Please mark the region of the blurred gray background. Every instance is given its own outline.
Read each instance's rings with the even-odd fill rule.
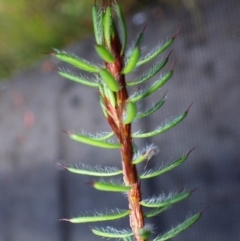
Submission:
[[[186,162],[174,171],[152,180],[143,182],[143,198],[162,192],[177,191],[183,188],[197,189],[189,199],[176,205],[158,217],[148,221],[155,224],[156,235],[183,221],[189,214],[197,212],[210,205],[199,222],[176,238],[176,240],[213,241],[240,240],[240,113],[239,109],[240,101],[240,4],[238,0],[192,1],[182,1],[183,6],[177,9],[151,4],[146,9],[140,10],[127,18],[130,43],[146,24],[144,45],[148,51],[159,41],[163,42],[174,34],[181,26],[181,30],[172,47],[158,58],[163,58],[173,49],[170,62],[163,72],[171,68],[176,58],[177,62],[173,78],[159,91],[140,105],[139,109],[144,109],[163,96],[167,89],[167,100],[163,107],[152,116],[136,123],[133,129],[151,130],[164,121],[185,111],[190,104],[194,102],[187,118],[180,124],[168,132],[146,141],[159,146],[160,153],[150,161],[149,167],[160,165],[176,159],[196,146]],[[95,241],[100,239],[92,234],[89,227],[94,225],[76,225],[58,221],[59,218],[76,216],[85,211],[118,207],[127,209],[127,201],[123,195],[103,193],[93,190],[88,183],[92,178],[72,174],[59,168],[56,163],[72,164],[81,162],[93,165],[108,165],[121,167],[118,151],[108,151],[83,145],[70,140],[62,130],[95,132],[109,130],[99,107],[97,91],[62,79],[52,69],[63,65],[51,57],[11,78],[9,82],[0,83],[0,241],[76,241],[82,240]],[[99,61],[91,43],[94,37],[90,36],[80,42],[68,47],[67,50],[92,61]],[[128,227],[128,219],[110,223],[116,227]],[[141,74],[149,66],[144,66],[129,76],[129,80]],[[144,148],[144,140],[137,144]],[[143,166],[139,166],[139,171],[143,171]]]

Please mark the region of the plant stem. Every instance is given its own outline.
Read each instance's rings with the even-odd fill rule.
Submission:
[[[128,194],[129,209],[131,210],[130,217],[130,225],[134,234],[135,240],[138,241],[143,241],[139,236],[139,230],[143,228],[144,224],[143,214],[142,209],[140,205],[141,198],[140,183],[138,182],[136,166],[131,164],[131,160],[128,153],[125,152],[128,152],[130,148],[131,150],[132,148],[133,147],[129,148],[128,144],[131,144],[126,142],[126,145],[122,147],[121,151],[122,161],[123,171],[124,177],[124,181],[126,185],[131,185],[132,187]]]
[[[132,164],[133,156],[133,148],[131,128],[131,124],[123,124],[123,117],[125,109],[125,105],[127,101],[128,97],[128,93],[126,85],[125,75],[122,72],[124,65],[124,57],[121,53],[121,44],[117,32],[115,32],[115,36],[112,37],[110,51],[115,57],[114,63],[109,63],[105,62],[106,69],[112,74],[119,85],[120,89],[115,95],[116,102],[116,106],[112,106],[107,98],[104,99],[105,105],[107,108],[108,117],[107,118],[108,122],[122,146],[120,152],[121,150],[121,155],[123,171],[123,179],[126,186],[132,186],[131,190],[128,193],[128,198],[130,213],[130,225],[134,235],[135,241],[146,241],[139,236],[139,230],[143,228],[144,224],[144,220],[142,208],[140,204],[141,200],[141,195],[140,184],[138,178],[136,165]]]
[[[120,100],[117,102],[122,104],[116,106],[115,113],[110,116],[117,116],[118,118],[117,122],[114,123],[119,123],[118,128],[116,128],[116,125],[112,125],[114,131],[119,140],[122,145],[121,150],[121,155],[123,171],[123,176],[124,182],[126,186],[132,186],[131,190],[128,192],[128,196],[129,208],[131,210],[130,217],[130,225],[132,229],[136,241],[144,241],[139,235],[139,230],[143,228],[144,224],[144,220],[143,215],[142,208],[140,204],[141,200],[141,195],[140,184],[138,180],[137,170],[136,165],[132,164],[133,154],[133,146],[131,134],[131,124],[124,124],[122,120],[122,114],[124,110],[124,104],[128,96],[127,90],[124,85],[117,95],[118,96],[117,100]],[[113,124],[112,118],[108,118],[110,124]]]
[[[131,211],[129,218],[130,218],[130,225],[132,229],[136,241],[144,241],[139,236],[139,230],[143,228],[144,224],[144,220],[143,216],[142,207],[140,206],[141,196],[140,184],[138,180],[137,170],[136,165],[132,164],[133,154],[133,146],[131,134],[131,124],[124,125],[121,120],[119,129],[120,137],[120,141],[122,145],[121,152],[124,182],[126,186],[132,186],[131,190],[128,192],[128,196],[129,208]],[[124,91],[125,87],[121,90]],[[127,90],[125,90],[125,91],[127,95]]]

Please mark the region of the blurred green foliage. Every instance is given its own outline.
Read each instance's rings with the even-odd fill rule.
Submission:
[[[32,1],[28,0],[0,0],[0,79],[8,77],[12,72],[25,67],[43,56],[42,52],[51,51],[51,47],[61,48],[92,32],[91,14],[91,7],[94,1],[90,0],[36,0]],[[125,10],[130,8],[136,0],[124,0],[122,5],[124,6]]]
[[[51,47],[58,48],[62,48],[91,33],[92,33],[91,10],[94,0],[8,0],[0,0],[0,80],[9,76],[15,71],[20,69],[25,68],[35,61],[44,57],[43,52],[51,51]],[[176,6],[183,3],[188,6],[188,4],[197,0],[142,0],[141,2],[136,0],[121,0],[121,5],[125,13],[133,10],[140,9],[148,5],[166,5]]]

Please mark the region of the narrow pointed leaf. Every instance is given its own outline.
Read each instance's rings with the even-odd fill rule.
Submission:
[[[98,44],[102,44],[102,11],[97,12],[99,11],[98,10],[96,4],[94,4],[92,8],[92,13],[93,25],[94,33],[97,45]]]
[[[105,96],[108,100],[112,106],[113,107],[117,106],[116,105],[116,95],[114,91],[113,93],[112,89],[111,91],[107,85],[103,85],[102,92],[103,90],[103,96]],[[117,86],[116,89],[115,87],[114,87],[116,91]]]
[[[61,76],[69,80],[85,85],[85,86],[97,88],[98,87],[98,83],[95,82],[84,78],[85,77],[78,76],[73,73],[69,71],[60,70],[59,69],[58,74]]]
[[[59,221],[68,221],[72,223],[82,223],[95,222],[104,221],[117,220],[126,216],[130,213],[130,210],[125,210],[115,209],[117,210],[113,210],[104,212],[96,212],[91,215],[84,215],[74,218],[66,219],[62,219]]]
[[[105,82],[111,91],[115,92],[119,91],[120,88],[119,85],[115,79],[110,72],[106,69],[101,69],[99,72],[99,74],[104,82]]]
[[[139,151],[135,154],[134,155],[132,163],[134,164],[138,164],[146,160],[148,161],[155,155],[159,152],[158,147],[153,144],[152,144],[150,145],[149,145],[141,151]]]
[[[159,100],[156,104],[149,109],[143,112],[139,112],[136,117],[136,119],[144,118],[145,117],[149,116],[157,111],[164,103],[166,98],[165,99],[165,95],[163,98]]]
[[[151,169],[143,173],[139,178],[142,179],[152,178],[163,174],[167,172],[172,170],[180,165],[186,161],[190,153],[193,149],[190,151],[185,155],[184,155],[180,158],[167,165],[163,167],[157,168],[159,169],[153,170]]]
[[[78,134],[68,133],[70,138],[75,141],[90,145],[103,148],[112,149],[120,148],[121,146],[121,144],[116,143],[106,142],[101,140],[95,139],[97,138],[92,138],[86,135]]]
[[[81,59],[74,55],[68,53],[64,51],[60,51],[55,49],[55,51],[54,56],[58,59],[62,61],[72,65],[76,67],[85,71],[93,73],[97,73],[99,72],[99,68],[97,66],[90,63],[85,60]]]
[[[145,56],[138,61],[137,66],[139,66],[148,62],[152,60],[158,56],[172,44],[175,38],[175,34],[174,37],[173,37],[164,43],[163,45],[161,44],[158,45],[150,51],[150,53]]]
[[[177,117],[171,121],[168,122],[162,125],[161,125],[154,130],[150,132],[146,133],[133,133],[132,136],[134,138],[146,138],[154,136],[162,133],[166,131],[167,131],[175,126],[181,122],[187,116],[188,112],[188,110],[182,114]]]
[[[111,182],[101,181],[97,181],[99,182],[93,182],[93,184],[92,184],[94,188],[101,191],[118,192],[126,192],[130,190],[131,188],[131,186],[127,186],[124,184],[118,184]]]
[[[127,30],[125,18],[123,14],[122,10],[120,6],[117,2],[116,0],[114,3],[114,9],[116,13],[119,20],[120,34],[121,42],[122,44],[121,55],[123,55],[126,49],[127,41]]]
[[[178,225],[167,232],[161,235],[160,235],[153,240],[154,241],[165,241],[173,238],[187,229],[199,220],[202,214],[202,212],[200,212],[188,218],[183,222]]]
[[[96,51],[101,58],[106,62],[111,63],[113,63],[115,59],[113,55],[102,45],[96,45],[95,47]]]
[[[156,208],[152,210],[145,214],[143,215],[147,218],[150,218],[158,215],[170,208],[172,205],[167,205],[169,206],[159,207],[161,208]]]
[[[137,108],[136,103],[132,102],[127,102],[126,105],[125,116],[123,122],[124,124],[128,124],[133,122],[136,116],[137,112]]]
[[[105,105],[103,101],[101,95],[100,98],[100,105],[102,109],[103,113],[106,119],[107,118],[108,118],[107,110]]]
[[[103,177],[109,177],[118,175],[122,174],[123,171],[119,169],[116,167],[102,167],[98,165],[99,166],[91,166],[81,163],[79,164],[74,166],[70,165],[66,165],[60,164],[59,165],[71,172],[76,174],[92,176]]]
[[[133,236],[133,234],[131,230],[123,229],[119,230],[112,227],[107,226],[106,228],[92,228],[92,231],[95,235],[107,238],[115,238],[120,239],[120,238],[124,239],[128,237]]]
[[[140,47],[142,45],[144,37],[144,31],[146,27],[146,25],[145,25],[142,31],[139,35],[136,41],[135,46],[135,47],[139,46]]]
[[[142,76],[135,80],[130,82],[127,82],[127,85],[130,86],[135,86],[139,84],[143,83],[150,79],[155,75],[167,64],[169,57],[171,53],[170,51],[170,53],[167,58],[166,58],[160,62],[155,63],[153,67],[150,68],[148,72],[144,73]]]
[[[112,21],[111,6],[107,6],[105,10],[105,12],[103,18],[103,33],[106,46],[110,49],[111,41],[111,35]]]
[[[187,198],[191,195],[192,191],[181,191],[183,192],[172,194],[167,195],[162,194],[159,196],[158,197],[154,196],[150,198],[145,199],[140,202],[141,205],[146,207],[155,208],[163,207],[167,206],[172,205],[183,200]]]
[[[96,137],[92,137],[95,139],[100,140],[106,140],[114,136],[114,132],[110,132],[108,133],[104,135],[105,134],[97,135]]]
[[[141,51],[139,47],[138,46],[134,48],[128,60],[127,61],[126,65],[122,71],[122,74],[128,74],[133,71],[136,66],[137,63],[141,55]]]
[[[154,82],[148,89],[141,93],[142,92],[138,92],[129,98],[130,101],[135,102],[139,101],[145,98],[158,90],[171,78],[173,74],[173,70],[172,70],[168,72],[162,77],[162,78]]]

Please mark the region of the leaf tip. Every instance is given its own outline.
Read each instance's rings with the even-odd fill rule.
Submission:
[[[59,221],[65,221],[72,222],[70,221],[72,220],[68,219],[62,218],[64,219],[59,219]]]
[[[173,36],[172,39],[174,40],[180,31],[182,27],[180,27]]]
[[[195,147],[194,147],[186,154],[187,158],[193,150],[197,148]]]
[[[69,168],[68,167],[66,164],[56,163],[57,165],[65,169]]]
[[[193,101],[189,106],[185,112],[187,114],[194,103]]]
[[[195,189],[190,190],[190,194],[191,194],[197,190],[199,189],[197,188],[193,188]]]
[[[210,206],[208,206],[206,207],[199,212],[201,216],[208,208],[209,210]]]
[[[63,130],[61,131],[69,136],[72,134],[71,132],[66,130]]]
[[[166,90],[163,96],[164,101],[167,97],[167,94],[168,90]]]

